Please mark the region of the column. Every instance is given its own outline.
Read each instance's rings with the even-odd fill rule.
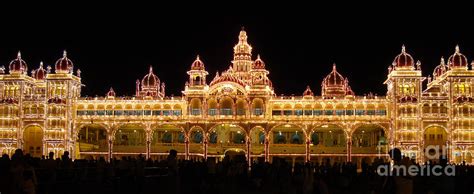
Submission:
[[[108,145],[108,161],[110,162],[113,157],[113,141],[111,140],[109,140]]]
[[[264,152],[265,162],[269,162],[269,140],[267,136],[265,138],[264,144],[265,148],[264,146]]]
[[[251,154],[251,144],[250,137],[247,137],[246,140],[247,140],[246,142],[247,146],[246,144],[247,148],[247,157],[248,165],[248,169],[250,169],[252,163]]]
[[[311,153],[310,146],[310,140],[307,140],[306,143],[306,150],[305,148],[306,153],[305,151],[306,156],[305,160],[306,162],[310,162],[310,151]]]
[[[346,161],[349,162],[353,161],[351,159],[352,146],[352,142],[351,138],[348,137],[346,149],[347,149],[347,157]]]
[[[146,142],[146,159],[149,159],[150,158],[151,146],[151,142],[152,141],[148,140]]]
[[[189,137],[185,137],[185,160],[189,160],[189,145],[190,147]]]
[[[208,150],[207,151],[208,147],[208,144],[207,139],[206,137],[203,143],[203,156],[205,160],[207,160],[207,156],[208,152],[207,154]]]

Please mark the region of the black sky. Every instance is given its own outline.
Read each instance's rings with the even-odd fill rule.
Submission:
[[[388,5],[377,7],[359,7],[341,8],[337,6],[297,5],[289,7],[267,8],[262,6],[254,7],[250,5],[238,10],[234,5],[204,9],[199,7],[190,8],[149,6],[145,5],[129,7],[125,4],[117,8],[102,6],[72,6],[44,9],[29,9],[22,12],[2,9],[0,43],[0,64],[7,66],[20,49],[30,69],[37,68],[41,60],[48,65],[52,65],[62,54],[62,50],[67,49],[69,57],[82,72],[83,88],[83,96],[104,95],[110,86],[114,87],[118,95],[133,95],[135,87],[135,80],[140,79],[147,73],[149,64],[153,66],[156,74],[165,82],[167,95],[180,95],[187,77],[186,71],[198,53],[210,74],[207,80],[211,81],[217,71],[223,71],[229,66],[232,58],[232,48],[236,42],[240,27],[245,25],[254,56],[260,54],[265,62],[277,94],[300,95],[308,84],[319,96],[321,80],[331,71],[332,63],[336,63],[340,73],[349,78],[349,82],[356,94],[362,95],[371,91],[383,95],[386,91],[383,82],[386,78],[388,66],[400,51],[401,45],[405,44],[409,53],[422,62],[423,75],[427,76],[439,62],[441,56],[447,57],[453,53],[455,45],[459,44],[462,52],[472,61],[474,54],[474,11],[466,6],[460,5],[454,10],[441,5],[437,8],[413,8],[406,5],[394,7]]]

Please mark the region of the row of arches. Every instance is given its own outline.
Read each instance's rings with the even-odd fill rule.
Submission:
[[[342,128],[336,125],[324,125],[316,128],[307,134],[301,126],[289,124],[277,126],[266,132],[264,128],[260,127],[256,127],[248,132],[238,125],[228,124],[219,124],[214,126],[206,132],[201,127],[193,127],[186,133],[183,129],[173,125],[166,125],[155,128],[149,132],[139,125],[125,125],[110,133],[103,126],[96,124],[84,125],[79,131],[78,138],[79,150],[84,153],[101,152],[104,154],[108,151],[110,141],[113,146],[113,153],[133,154],[145,153],[147,148],[147,143],[149,143],[150,153],[165,153],[171,149],[174,149],[182,153],[185,151],[184,143],[189,142],[189,153],[202,154],[204,151],[211,156],[224,154],[225,150],[238,148],[245,150],[250,146],[251,155],[263,155],[266,142],[270,145],[270,154],[288,154],[292,153],[303,154],[306,152],[306,145],[309,141],[312,150],[315,154],[320,153],[347,153],[348,142],[357,152],[364,153],[378,153],[382,147],[387,146],[387,136],[383,128],[378,125],[363,125],[354,130],[350,135]],[[207,151],[203,150],[205,142],[207,146]],[[114,136],[111,139],[108,135]]]
[[[105,109],[110,110],[138,110],[142,109],[159,110],[163,109],[168,110],[181,110],[182,108],[181,104],[144,104],[146,105],[140,104],[80,104],[78,105],[77,106],[77,110],[101,110]]]
[[[243,98],[233,98],[229,96],[223,96],[219,98],[211,98],[206,101],[207,105],[208,106],[204,106],[204,104],[200,98],[194,98],[190,100],[189,106],[189,110],[192,115],[201,115],[203,110],[208,110],[207,114],[212,116],[213,115],[243,115],[247,114],[247,110],[251,110],[252,114],[259,115],[263,114],[264,107],[264,103],[263,99],[259,98],[254,99],[250,102]]]
[[[384,110],[388,107],[385,104],[381,103],[356,103],[352,104],[348,103],[322,103],[306,104],[302,104],[296,103],[298,104],[273,104],[272,108],[274,109],[272,110],[289,109],[361,109],[375,110],[377,109]]]

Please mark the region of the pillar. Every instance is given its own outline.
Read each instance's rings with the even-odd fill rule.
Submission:
[[[109,140],[108,145],[108,161],[110,162],[113,157],[113,141],[111,140]]]
[[[348,139],[346,148],[347,150],[347,157],[346,161],[349,162],[353,161],[351,159],[352,146],[352,142],[351,138],[346,138]]]
[[[146,142],[146,159],[148,160],[150,158],[151,146],[151,142],[152,141],[148,140]]]
[[[306,150],[305,155],[306,153],[305,157],[306,155],[305,160],[306,162],[310,162],[310,156],[311,152],[310,147],[310,140],[307,140],[306,143],[306,147],[305,152]]]
[[[264,148],[264,152],[265,162],[269,162],[269,141],[268,137],[265,137],[264,146],[265,146]]]
[[[185,137],[185,160],[189,160],[189,145],[190,147],[189,137]]]
[[[251,154],[251,142],[249,137],[247,137],[246,140],[247,140],[246,143],[247,152],[246,155],[247,153],[248,168],[250,169],[252,163]]]
[[[207,159],[207,153],[208,155],[207,151],[208,152],[207,148],[208,150],[208,146],[207,137],[203,143],[203,156],[206,161]]]

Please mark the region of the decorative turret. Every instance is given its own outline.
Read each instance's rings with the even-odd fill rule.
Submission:
[[[107,99],[114,99],[116,95],[116,94],[113,88],[111,87],[107,93],[106,96]]]
[[[188,87],[196,87],[205,86],[206,84],[206,77],[208,74],[209,73],[205,70],[205,66],[204,64],[200,59],[199,55],[197,55],[195,60],[191,65],[191,70],[186,73],[189,75]]]
[[[254,61],[252,69],[265,69],[265,63],[263,61],[260,57],[260,55],[257,55],[257,59]]]
[[[467,68],[468,62],[466,61],[468,61],[465,55],[463,55],[460,51],[460,49],[458,45],[456,45],[455,49],[455,53],[448,58],[448,67],[451,68],[455,68],[457,69],[462,68]]]
[[[435,79],[435,80],[439,77],[443,75],[448,69],[448,66],[446,66],[445,61],[443,57],[441,57],[440,64],[437,66],[435,68],[433,72],[433,79]]]
[[[253,63],[251,71],[250,70],[251,76],[251,86],[270,86],[271,88],[271,82],[268,77],[269,71],[266,70],[264,61],[261,59],[260,55],[258,55],[256,60]]]
[[[27,65],[25,61],[21,58],[21,52],[19,51],[17,55],[17,58],[11,61],[9,65],[9,70],[10,74],[26,74],[27,72]]]
[[[414,68],[414,60],[412,56],[406,52],[406,49],[404,45],[402,45],[401,53],[395,57],[393,61],[393,65],[395,70],[413,70]]]
[[[303,92],[303,96],[314,96],[314,93],[311,91],[310,86],[307,86],[306,90]]]
[[[65,51],[63,51],[63,57],[57,60],[55,64],[55,73],[63,74],[64,73],[72,73],[73,69],[74,66],[72,61],[67,57],[67,52]]]
[[[40,65],[38,69],[32,71],[32,72],[31,76],[37,80],[44,80],[46,77],[47,72],[43,67],[43,62],[40,62]]]

